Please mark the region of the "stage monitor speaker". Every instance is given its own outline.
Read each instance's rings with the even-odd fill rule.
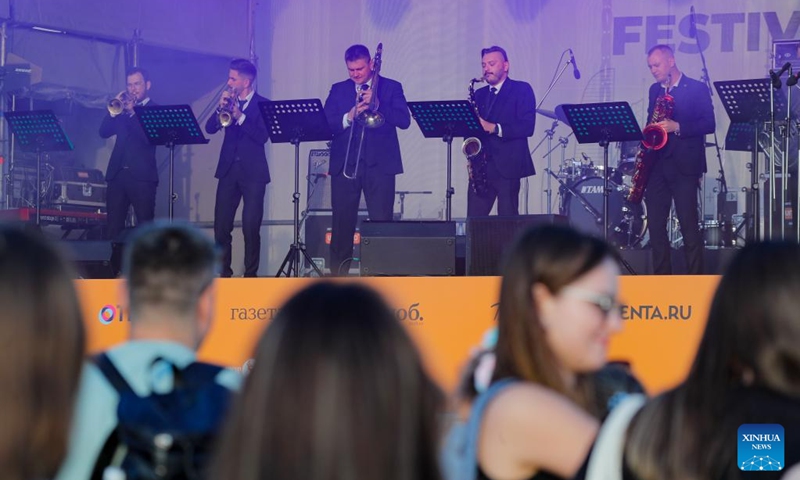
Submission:
[[[467,218],[466,227],[466,262],[467,276],[492,276],[500,274],[500,264],[503,254],[522,230],[532,226],[550,224],[569,225],[568,217],[560,215],[543,215],[497,216],[475,217]]]
[[[456,245],[456,222],[422,221],[379,222],[366,221],[361,224],[361,275],[366,276],[450,276],[455,275]]]
[[[115,267],[112,257],[114,250],[111,242],[107,241],[81,240],[68,240],[61,242],[64,247],[68,258],[72,260],[80,278],[85,279],[108,279],[116,277],[115,270],[120,267]]]

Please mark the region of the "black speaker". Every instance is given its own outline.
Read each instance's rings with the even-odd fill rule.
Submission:
[[[450,276],[455,275],[456,226],[454,222],[420,221],[381,222],[364,221],[361,226],[361,274],[365,276]]]
[[[73,262],[80,277],[84,279],[106,279],[115,278],[119,267],[113,264],[117,262],[112,262],[112,256],[115,252],[111,241],[77,240],[67,240],[60,243],[64,245],[66,253]],[[117,249],[121,249],[121,244],[118,244]],[[116,255],[121,255],[118,251]]]
[[[492,276],[500,274],[500,262],[505,251],[521,231],[531,226],[549,224],[569,225],[568,217],[560,215],[543,215],[497,216],[475,217],[467,218],[466,227],[466,262],[467,276]]]

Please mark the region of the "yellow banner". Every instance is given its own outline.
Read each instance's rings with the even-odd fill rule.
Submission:
[[[652,394],[673,386],[684,378],[689,368],[704,328],[711,298],[718,281],[716,276],[623,276],[620,297],[624,305],[625,328],[611,342],[611,359],[627,361]],[[479,343],[484,332],[494,325],[500,284],[499,277],[371,277],[352,280],[368,284],[383,294],[394,308],[398,319],[407,329],[421,351],[431,373],[445,388],[453,388],[471,349]],[[286,299],[314,279],[260,278],[256,279],[217,279],[216,321],[200,351],[201,359],[243,369],[262,330],[273,317]],[[87,323],[90,353],[103,350],[125,340],[128,332],[128,314],[121,306],[118,280],[78,280],[77,284]]]

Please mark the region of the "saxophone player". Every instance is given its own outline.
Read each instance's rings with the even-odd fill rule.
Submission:
[[[671,247],[667,232],[668,217],[673,200],[683,239],[688,274],[702,274],[704,246],[699,226],[698,209],[698,191],[702,175],[706,172],[705,135],[715,132],[715,121],[710,92],[704,83],[687,77],[678,69],[673,51],[668,45],[657,45],[648,50],[647,63],[655,82],[649,89],[648,119],[653,117],[654,110],[660,96],[668,91],[674,102],[672,116],[657,123],[667,132],[667,143],[663,148],[650,152],[654,157],[654,164],[643,196],[647,207],[654,274],[672,274]]]
[[[535,124],[535,97],[532,87],[526,82],[510,79],[508,58],[505,50],[497,45],[481,50],[481,61],[483,78],[488,85],[475,92],[475,101],[484,133],[480,139],[487,156],[486,186],[478,191],[469,188],[467,200],[467,217],[488,216],[496,200],[498,216],[519,215],[520,179],[535,174],[532,158],[529,152],[527,138],[533,135]]]

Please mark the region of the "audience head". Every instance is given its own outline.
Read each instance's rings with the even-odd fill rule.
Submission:
[[[737,253],[719,283],[711,305],[707,325],[691,370],[687,379],[687,388],[706,398],[712,397],[733,383],[743,385],[757,385],[794,396],[800,396],[800,321],[796,313],[800,311],[800,245],[788,242],[750,243]]]
[[[626,451],[626,461],[639,478],[667,479],[674,478],[729,478],[738,472],[735,437],[744,417],[754,407],[765,414],[770,410],[752,400],[773,391],[781,398],[800,399],[800,321],[797,316],[800,306],[800,246],[792,242],[771,242],[750,243],[737,253],[723,275],[713,297],[705,330],[688,376],[681,385],[655,398],[635,418],[629,430]],[[757,397],[746,396],[749,391]]]
[[[589,409],[591,387],[586,384],[587,375],[602,368],[606,362],[607,347],[610,335],[622,327],[617,296],[619,269],[615,253],[603,240],[580,233],[568,227],[545,226],[533,228],[524,232],[507,255],[503,275],[498,316],[497,364],[494,379],[512,377],[541,384],[566,395]]]
[[[85,348],[85,336],[81,310],[72,279],[75,275],[71,267],[55,248],[39,234],[1,226],[0,231],[0,332],[0,379],[4,392],[0,397],[0,425],[0,470],[4,479],[23,480],[53,477],[65,455],[73,405]]]
[[[213,241],[199,230],[187,224],[157,221],[140,227],[134,234],[127,247],[123,270],[127,288],[129,315],[131,322],[132,335],[152,335],[154,331],[166,333],[172,332],[183,338],[193,348],[197,346],[210,326],[213,314],[214,280],[218,272],[219,256]]]
[[[363,286],[321,282],[300,291],[283,306],[258,343],[255,354],[255,363],[227,427],[213,477],[235,479],[255,478],[286,479],[438,479],[439,475],[436,452],[438,443],[437,416],[442,406],[442,395],[425,372],[417,350],[389,307],[375,292]]]

